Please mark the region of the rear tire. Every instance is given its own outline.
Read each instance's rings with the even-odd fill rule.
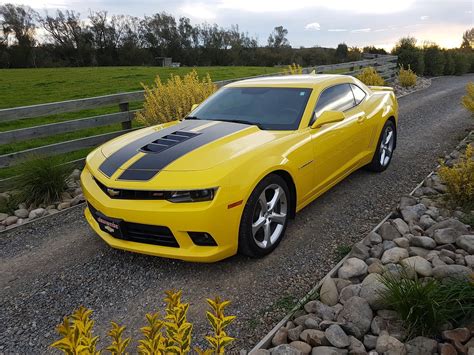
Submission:
[[[392,120],[387,120],[382,130],[377,144],[377,148],[374,154],[372,161],[367,166],[368,170],[376,172],[381,172],[387,169],[391,162],[396,143],[397,134],[395,125]]]
[[[275,174],[271,174],[266,177],[256,186],[245,205],[240,224],[239,233],[239,252],[247,256],[256,258],[265,256],[270,253],[277,247],[284,235],[287,225],[290,209],[290,194],[287,184],[283,178]]]

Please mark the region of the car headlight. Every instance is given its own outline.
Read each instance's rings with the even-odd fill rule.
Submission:
[[[218,188],[208,188],[210,189],[190,190],[186,190],[174,191],[168,192],[167,200],[174,203],[191,202],[209,201],[213,199]]]

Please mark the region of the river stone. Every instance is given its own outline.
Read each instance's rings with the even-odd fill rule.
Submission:
[[[379,229],[378,231],[381,236],[383,240],[393,240],[402,236],[401,235],[400,233],[394,225],[387,221],[388,222],[383,223]]]
[[[370,256],[373,258],[377,258],[377,259],[381,257],[384,251],[383,245],[381,242],[380,244],[374,245],[370,250]]]
[[[18,217],[16,216],[9,216],[3,221],[5,222],[3,222],[5,226],[9,226],[14,224],[18,222]]]
[[[303,353],[299,350],[287,344],[282,344],[270,349],[271,354],[274,355],[302,355]]]
[[[361,338],[369,331],[371,322],[373,317],[373,313],[367,300],[357,296],[354,296],[345,302],[344,307],[338,316],[337,321],[344,324],[343,329],[348,333],[354,336],[359,339]]]
[[[406,354],[406,350],[404,344],[395,338],[385,333],[378,337],[375,350],[380,354],[384,354],[390,352],[390,354]]]
[[[420,256],[424,258],[426,258],[430,252],[430,250],[424,248],[412,246],[408,249],[409,255],[410,256]]]
[[[339,301],[343,304],[349,299],[354,296],[359,296],[361,288],[361,284],[352,284],[342,289],[339,296]]]
[[[351,281],[339,278],[333,278],[334,282],[335,281],[338,292],[339,292],[345,287],[352,284]]]
[[[428,277],[432,276],[432,267],[430,262],[419,256],[414,256],[405,259],[401,261],[401,265],[405,267],[407,271],[411,270],[415,272],[424,277]]]
[[[310,313],[306,314],[296,317],[293,321],[296,326],[305,324],[306,320],[311,318],[312,319],[319,323],[322,320],[313,313],[309,312]],[[305,309],[306,311],[306,307],[305,305]]]
[[[318,347],[313,347],[311,355],[344,355],[348,354],[348,351],[344,349],[340,349],[332,347],[326,346],[322,346]]]
[[[368,268],[369,275],[370,274],[374,273],[379,274],[383,274],[384,270],[385,270],[383,264],[379,261],[381,260],[377,260],[377,262],[372,263]]]
[[[456,349],[452,344],[448,343],[443,343],[445,344],[439,344],[438,347],[438,353],[441,355],[458,355],[458,353]]]
[[[474,235],[460,235],[456,240],[456,245],[460,248],[461,248],[470,254],[474,254]]]
[[[423,227],[422,229],[419,225],[412,223],[410,223],[410,233],[415,236],[421,236],[424,234]]]
[[[19,218],[28,218],[29,213],[27,209],[23,208],[21,208],[14,211],[14,215]]]
[[[349,350],[351,355],[366,355],[367,353],[364,344],[359,340],[353,336],[349,336],[350,343],[349,348]]]
[[[430,216],[435,222],[436,224],[436,221],[439,217],[439,209],[433,206],[430,206],[426,212],[426,215]]]
[[[319,329],[320,327],[319,325],[321,320],[319,318],[317,319],[310,317],[304,320],[304,327],[308,329]]]
[[[452,228],[459,232],[459,234],[468,234],[468,230],[464,224],[458,220],[456,219],[451,218],[447,219],[437,223],[426,230],[426,234],[429,236],[433,236],[435,231],[440,229],[447,228]]]
[[[446,256],[452,259],[455,259],[456,257],[456,253],[450,250],[446,249],[443,249],[440,251],[438,256]]]
[[[391,222],[399,232],[402,235],[409,233],[409,227],[407,223],[402,219],[400,218],[395,218],[397,219],[393,219]]]
[[[385,251],[383,255],[382,254],[381,262],[384,264],[393,263],[397,263],[403,259],[407,258],[409,256],[407,250],[399,247],[396,247]]]
[[[30,212],[28,217],[31,219],[34,219],[42,216],[46,214],[46,210],[43,208],[38,208],[31,211]]]
[[[369,247],[365,245],[362,243],[356,243],[352,248],[350,253],[350,257],[358,258],[359,259],[364,260],[368,258],[369,258]]]
[[[383,240],[383,247],[384,251],[391,249],[398,246],[396,244],[394,241],[385,240],[384,242]],[[396,239],[398,239],[397,237]]]
[[[363,339],[364,346],[365,346],[367,350],[370,350],[375,349],[378,337],[374,335],[368,334],[366,334]]]
[[[298,326],[288,329],[287,336],[290,341],[295,341],[300,339],[300,335],[304,328],[302,325],[298,325]]]
[[[443,339],[452,341],[453,342],[465,343],[466,341],[470,339],[471,333],[469,329],[467,328],[458,328],[456,329],[443,331],[442,334]]]
[[[304,342],[300,341],[294,341],[289,344],[289,346],[294,348],[300,351],[302,355],[307,355],[311,352],[312,348],[310,345]]]
[[[365,275],[367,272],[368,267],[366,263],[363,261],[357,258],[348,258],[343,264],[341,268],[339,269],[338,274],[339,278],[348,279]]]
[[[329,343],[326,337],[325,332],[320,330],[314,329],[304,329],[300,335],[300,340],[304,341],[312,346],[329,345]]]
[[[474,268],[474,255],[467,255],[463,258],[465,258],[465,262],[468,267],[473,268]]]
[[[438,344],[436,340],[425,337],[419,336],[412,339],[405,344],[407,351],[407,355],[412,355],[433,354],[437,352]]]
[[[372,231],[372,232],[369,233],[366,238],[369,240],[371,244],[377,244],[382,242],[382,237],[377,233]]]
[[[454,278],[465,278],[467,279],[472,272],[472,270],[468,267],[460,265],[444,265],[442,266],[438,266],[434,268],[433,269],[433,277],[437,279],[441,279],[453,277]]]
[[[317,317],[321,318],[324,320],[335,320],[336,316],[335,311],[334,309],[317,300],[315,300],[307,303],[304,307],[307,313],[314,313]]]
[[[399,207],[400,210],[405,208],[406,207],[416,205],[417,201],[413,196],[407,195],[408,196],[403,196],[400,198]]]
[[[4,221],[8,216],[8,214],[4,213],[0,213],[0,223]]]
[[[432,238],[423,236],[415,236],[410,240],[410,244],[414,246],[421,247],[427,249],[434,249],[436,246],[436,242]]]
[[[430,227],[436,223],[436,221],[432,219],[432,217],[427,214],[424,214],[424,215],[420,217],[419,224],[423,229],[426,229]]]
[[[273,346],[277,346],[282,344],[286,344],[287,343],[287,339],[288,331],[286,328],[282,327],[276,332],[272,339],[272,344]]]
[[[420,203],[412,206],[408,206],[404,208],[400,211],[405,222],[409,223],[413,223],[419,220],[420,217],[425,213],[427,209],[425,205],[424,205]]]
[[[402,238],[398,238],[394,239],[395,244],[400,247],[403,248],[408,248],[410,243],[408,239],[404,237],[400,237]]]
[[[385,291],[387,289],[380,280],[380,275],[374,273],[368,275],[363,281],[361,285],[360,296],[361,297],[367,300],[367,301],[373,310],[381,309],[380,298],[380,293]]]
[[[350,342],[349,338],[343,330],[339,325],[331,325],[330,327],[326,329],[325,334],[327,339],[331,344],[332,345],[338,348],[345,348],[349,346]]]
[[[83,195],[84,194],[80,194],[76,196],[72,199],[71,198],[70,205],[73,206],[78,205],[80,203],[85,201],[85,199]]]
[[[329,277],[327,278],[326,278],[321,287],[320,292],[320,301],[329,306],[333,306],[337,304],[338,298],[338,293],[336,285],[333,279]]]
[[[442,245],[445,244],[450,244],[455,242],[456,237],[460,235],[458,231],[453,228],[442,228],[435,231],[433,237],[436,242],[437,243]]]
[[[57,209],[60,211],[65,209],[71,207],[71,203],[69,202],[62,202],[58,204]]]

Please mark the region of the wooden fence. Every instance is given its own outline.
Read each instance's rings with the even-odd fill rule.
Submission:
[[[0,132],[0,145],[11,144],[35,138],[49,137],[59,134],[97,127],[107,126],[112,124],[121,123],[121,129],[116,131],[42,146],[6,154],[0,155],[0,169],[11,167],[32,154],[53,155],[66,153],[97,146],[109,140],[132,130],[132,122],[136,111],[129,110],[130,103],[144,101],[144,91],[136,91],[82,99],[28,106],[5,109],[0,109],[0,123],[49,115],[66,113],[111,106],[118,105],[119,112],[83,118]],[[337,73],[355,75],[364,67],[373,66],[388,82],[395,76],[397,56],[364,55],[364,60],[360,61],[304,68],[303,73],[309,73],[313,71],[317,73]],[[216,82],[219,87],[240,79],[229,80]],[[7,185],[10,179],[0,180],[0,187]]]

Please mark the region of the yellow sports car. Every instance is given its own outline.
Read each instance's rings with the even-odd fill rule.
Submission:
[[[368,87],[353,77],[340,75],[318,75],[311,74],[242,80],[223,87],[193,110],[185,119],[139,130],[119,137],[101,146],[88,155],[81,179],[84,194],[88,204],[85,215],[92,228],[112,247],[147,254],[193,261],[212,262],[240,253],[260,258],[274,250],[283,238],[288,221],[300,210],[352,172],[364,166],[378,172],[385,170],[390,163],[396,144],[398,105],[392,89],[387,87]]]

